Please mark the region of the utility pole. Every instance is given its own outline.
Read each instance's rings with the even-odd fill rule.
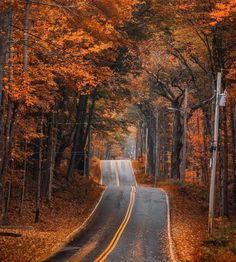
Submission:
[[[181,180],[184,181],[185,179],[186,160],[187,140],[187,119],[188,115],[187,111],[188,103],[188,87],[186,87],[185,90],[184,108],[184,123],[183,140],[183,146],[182,157],[181,174]]]
[[[209,235],[212,235],[213,228],[214,210],[215,187],[216,174],[216,170],[218,146],[218,142],[219,124],[219,100],[221,89],[222,76],[222,72],[218,72],[217,75],[217,86],[216,95],[215,110],[214,131],[214,136],[211,148],[212,150],[211,172],[210,187],[209,206],[208,225],[208,229]]]

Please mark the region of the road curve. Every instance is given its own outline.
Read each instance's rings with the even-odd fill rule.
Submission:
[[[105,192],[102,200],[88,225],[71,241],[61,250],[52,257],[44,262],[63,262],[67,261],[72,262],[85,261],[83,262],[98,261],[127,262],[131,261],[140,262],[144,261],[151,262],[157,261],[160,262],[170,262],[167,233],[167,210],[165,194],[161,191],[155,188],[141,187],[137,187],[130,160],[104,160],[101,165],[102,171],[101,183],[109,186]]]

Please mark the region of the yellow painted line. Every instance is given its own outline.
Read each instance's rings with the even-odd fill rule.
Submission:
[[[119,227],[111,241],[108,246],[96,260],[93,261],[95,262],[100,262],[105,261],[108,255],[113,251],[117,244],[128,223],[131,215],[134,204],[135,199],[135,195],[136,189],[132,185],[130,195],[130,200],[129,204],[125,217],[123,221]]]
[[[118,167],[118,163],[115,159],[115,168],[116,182],[116,183],[119,188],[120,183],[119,180]]]

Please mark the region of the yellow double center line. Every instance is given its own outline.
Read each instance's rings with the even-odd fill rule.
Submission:
[[[111,241],[108,246],[97,259],[94,260],[94,262],[96,262],[101,261],[99,262],[105,261],[108,255],[113,251],[117,244],[122,234],[126,227],[131,215],[132,211],[134,205],[136,188],[133,185],[131,188],[130,196],[130,200],[129,204],[125,217],[123,221],[119,227]]]

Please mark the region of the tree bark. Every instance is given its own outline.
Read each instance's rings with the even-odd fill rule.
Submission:
[[[77,122],[75,134],[73,140],[73,142],[71,154],[67,171],[67,176],[66,174],[67,180],[70,180],[72,177],[73,173],[75,169],[76,161],[77,159],[75,158],[79,157],[79,151],[77,151],[79,146],[82,143],[81,138],[82,140],[84,130],[85,114],[87,106],[87,102],[88,98],[87,95],[80,95],[79,102],[77,106],[77,111],[76,118]]]
[[[173,131],[173,154],[171,166],[171,178],[175,178],[180,179],[180,173],[181,155],[181,151],[183,144],[182,145],[183,129],[183,125],[181,121],[181,113],[179,110],[175,110],[175,115]],[[174,108],[179,109],[179,106],[176,104],[173,105]]]
[[[233,145],[232,150],[233,150],[232,154],[233,172],[233,201],[235,211],[236,209],[236,135],[235,118],[235,113],[233,109],[233,102],[231,98],[230,103],[230,115],[231,129],[232,145]]]
[[[24,170],[22,185],[22,189],[20,202],[19,209],[19,215],[23,214],[22,213],[24,202],[25,195],[26,183],[27,167],[27,159],[25,155],[24,164]],[[27,142],[25,142],[25,154],[27,151]]]
[[[86,153],[86,148],[88,140],[89,133],[90,127],[91,129],[92,122],[95,106],[96,98],[95,100],[95,95],[92,95],[91,98],[91,103],[89,108],[88,117],[86,117],[87,107],[85,110],[83,119],[83,123],[84,123],[81,130],[82,131],[81,134],[82,138],[80,142],[78,144],[77,150],[80,154],[78,160],[77,158],[76,166],[77,170],[81,171],[85,170],[84,167],[85,162],[83,161],[89,156],[85,155]],[[86,121],[87,119],[87,123],[85,123]]]
[[[35,223],[38,223],[40,219],[40,212],[41,194],[41,187],[42,169],[42,160],[43,140],[41,137],[39,143],[38,161],[38,169],[37,184],[36,201],[35,219]],[[43,132],[43,114],[42,112],[40,127],[40,133],[42,136]]]
[[[224,142],[223,146],[224,146],[223,165],[224,166],[222,182],[222,215],[224,216],[228,216],[228,138],[227,119],[227,108],[226,105],[223,109],[223,128]]]

